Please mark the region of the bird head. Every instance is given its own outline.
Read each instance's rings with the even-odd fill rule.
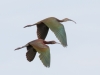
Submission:
[[[76,25],[76,22],[70,19],[66,18],[62,20],[63,22],[70,21],[74,22]]]

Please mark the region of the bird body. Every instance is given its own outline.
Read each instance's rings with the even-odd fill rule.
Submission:
[[[50,50],[49,46],[45,45],[48,44],[55,44],[58,42],[52,41],[45,41],[42,39],[36,39],[38,40],[34,40],[28,43],[24,46],[16,48],[15,50],[21,49],[22,48],[27,47],[27,50],[26,57],[29,62],[31,62],[34,58],[37,52],[40,54],[39,57],[42,62],[44,65],[44,66],[49,67],[50,67]]]
[[[64,26],[59,22],[71,21],[75,22],[73,20],[66,18],[62,20],[60,20],[54,17],[51,17],[47,18],[36,23],[32,25],[28,25],[23,28],[32,26],[37,25],[37,35],[39,39],[45,39],[47,35],[49,28],[50,28],[52,32],[54,32],[55,35],[64,47],[68,46],[67,45],[67,39],[65,30]]]
[[[44,41],[41,39],[37,39],[39,40],[35,40],[29,43],[36,51],[40,53],[43,52],[45,52],[48,48],[49,50],[49,46],[45,45]]]

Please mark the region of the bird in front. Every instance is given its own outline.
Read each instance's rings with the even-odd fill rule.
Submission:
[[[64,47],[68,46],[67,45],[67,41],[65,29],[63,25],[64,24],[59,23],[62,22],[71,21],[75,23],[76,23],[76,22],[72,20],[67,18],[60,20],[54,17],[51,17],[47,18],[38,22],[34,24],[25,26],[24,28],[32,26],[37,25],[37,35],[39,39],[45,39],[49,30],[50,27],[51,31],[53,31],[55,35]]]
[[[16,48],[15,50],[18,50],[22,48],[26,47],[27,49],[26,57],[29,62],[31,62],[35,57],[37,52],[40,54],[39,57],[45,67],[50,67],[50,50],[49,46],[45,45],[48,44],[61,44],[56,42],[57,41],[45,41],[42,39],[36,39],[38,40],[34,40],[21,47]]]

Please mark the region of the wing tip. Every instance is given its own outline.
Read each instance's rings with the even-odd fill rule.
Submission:
[[[46,68],[50,68],[50,63],[48,64],[43,64]]]
[[[32,60],[33,62],[33,58],[29,57],[26,53],[26,57],[27,61],[31,62]]]
[[[62,43],[62,44],[63,47],[67,47],[68,46],[67,43]]]

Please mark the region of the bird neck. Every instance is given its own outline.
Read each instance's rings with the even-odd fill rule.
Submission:
[[[58,20],[60,19],[54,18],[59,22],[63,22],[63,20]]]
[[[53,44],[52,41],[44,41],[45,44]]]

